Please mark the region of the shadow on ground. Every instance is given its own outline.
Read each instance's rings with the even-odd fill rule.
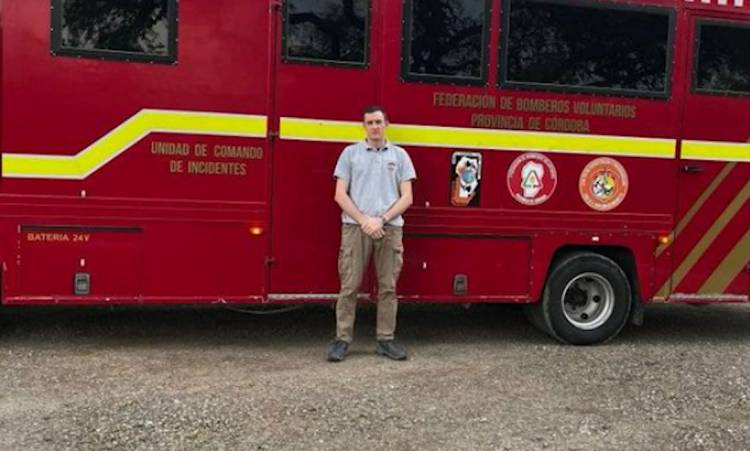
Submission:
[[[250,314],[218,308],[199,307],[33,308],[5,308],[0,315],[0,339],[7,343],[32,341],[53,343],[59,340],[91,341],[114,340],[121,344],[134,346],[155,341],[174,344],[207,343],[227,344],[251,341],[283,345],[304,344],[309,341],[324,342],[333,337],[334,313],[330,305],[313,305],[277,314]],[[421,342],[510,342],[541,344],[552,343],[552,339],[543,335],[527,322],[520,307],[515,305],[475,305],[468,309],[458,305],[402,305],[399,314],[399,338],[415,344]],[[678,305],[660,305],[647,307],[644,326],[628,326],[612,343],[661,343],[715,341],[742,341],[750,339],[750,307],[743,305],[718,305],[700,306]],[[360,306],[357,321],[357,339],[370,339],[374,334],[375,306]]]

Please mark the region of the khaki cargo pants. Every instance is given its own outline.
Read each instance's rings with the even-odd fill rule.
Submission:
[[[385,226],[385,237],[375,240],[366,235],[361,229],[359,225],[343,224],[338,266],[341,284],[341,288],[336,306],[337,332],[337,339],[352,343],[357,304],[357,299],[364,274],[368,268],[371,257],[373,258],[378,281],[377,323],[376,332],[377,340],[389,340],[394,338],[397,313],[397,304],[396,285],[403,263],[402,227]]]

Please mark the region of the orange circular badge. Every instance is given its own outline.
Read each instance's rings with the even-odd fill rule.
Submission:
[[[599,211],[610,211],[619,206],[625,198],[628,192],[629,184],[627,172],[619,162],[611,158],[603,157],[589,162],[581,173],[579,180],[579,192],[584,202],[593,209]]]

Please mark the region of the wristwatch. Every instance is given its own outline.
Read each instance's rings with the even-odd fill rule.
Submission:
[[[383,226],[384,225],[388,223],[388,220],[385,215],[381,215],[380,218],[382,222]]]

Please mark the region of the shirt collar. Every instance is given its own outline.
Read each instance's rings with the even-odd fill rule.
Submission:
[[[389,149],[391,145],[391,143],[386,139],[383,147],[378,149],[378,148],[371,147],[366,139],[364,141],[364,145],[367,151],[384,151]]]

